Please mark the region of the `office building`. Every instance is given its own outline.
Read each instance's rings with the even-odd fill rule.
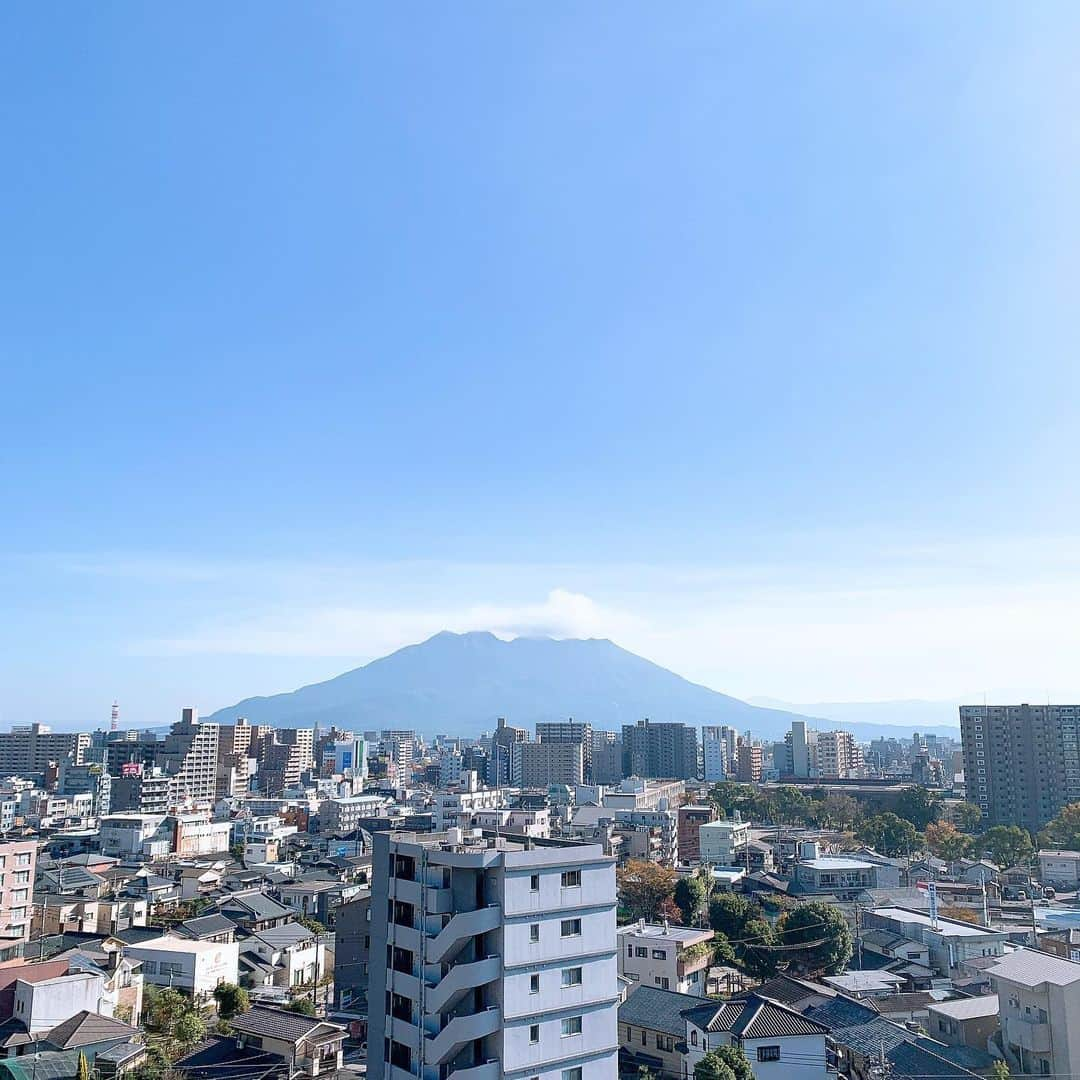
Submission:
[[[623,775],[660,778],[695,779],[697,775],[697,730],[680,723],[654,723],[645,718],[634,725],[624,725],[622,729],[623,759]]]
[[[57,787],[57,794],[65,796],[72,796],[89,793],[92,798],[90,814],[95,817],[107,815],[111,808],[111,794],[112,778],[101,764],[91,764],[75,765],[71,758],[63,758],[59,764]]]
[[[1031,705],[1023,704],[1016,706],[960,706],[960,716],[966,796],[982,810],[985,826],[1014,824],[1035,832],[1043,827],[1066,805],[1080,800],[1080,706]]]
[[[545,1080],[610,1080],[617,1074],[617,976],[614,859],[604,856],[600,846],[552,841],[512,841],[504,837],[471,837],[453,829],[443,834],[376,833],[374,843],[370,936],[372,957],[386,958],[369,969],[369,1021],[371,1033],[368,1067],[371,1080],[500,1080],[505,1076]]]
[[[584,779],[584,747],[582,741],[546,741],[542,742],[518,742],[513,744],[511,776],[515,786],[526,788],[546,788],[552,784],[574,786],[582,783]]]
[[[550,722],[540,722],[536,724],[536,735],[538,743],[571,743],[581,745],[582,751],[584,782],[593,782],[592,752],[593,748],[593,733],[591,724],[570,719],[566,721]]]
[[[724,729],[719,726],[704,726],[702,730],[703,760],[703,777],[705,781],[713,783],[725,780],[727,775],[725,748],[725,740],[722,734]]]
[[[0,775],[16,775],[28,773],[44,773],[50,764],[57,764],[69,756],[73,763],[79,765],[84,764],[84,755],[91,745],[91,735],[87,733],[55,733],[46,725],[35,723],[13,727],[10,732],[0,732]]]

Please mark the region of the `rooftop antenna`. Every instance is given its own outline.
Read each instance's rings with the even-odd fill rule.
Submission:
[[[110,731],[115,733],[118,729],[119,709],[118,701],[114,700],[111,711],[111,720]]]

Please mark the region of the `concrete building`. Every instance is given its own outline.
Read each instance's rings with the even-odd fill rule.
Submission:
[[[863,910],[862,925],[867,930],[884,929],[926,946],[930,965],[942,977],[951,977],[966,961],[1002,956],[1009,938],[1006,933],[959,920],[939,917],[936,928],[928,913],[897,907],[878,907]]]
[[[131,812],[111,814],[100,822],[100,843],[102,855],[120,858],[142,855],[156,856],[170,853],[175,836],[175,826],[170,823],[166,815],[146,814]]]
[[[367,1059],[371,1080],[498,1080],[502,1077],[538,1077],[542,1080],[609,1080],[616,1075],[618,982],[615,949],[615,862],[592,845],[477,837],[453,830],[445,834],[376,833],[371,914],[371,956],[387,959],[371,967],[368,999],[371,1031],[384,1033],[384,1041]]]
[[[600,802],[606,809],[639,810],[671,809],[679,805],[685,792],[685,783],[681,780],[666,780],[646,779],[636,776],[631,776],[622,780],[617,788],[607,788],[600,795]]]
[[[1018,825],[1033,832],[1038,831],[1066,805],[1080,800],[1080,705],[1021,706],[960,706],[960,716],[966,798],[981,808],[985,825]]]
[[[267,726],[253,726],[246,718],[238,717],[232,725],[220,725],[218,736],[218,749],[216,773],[216,799],[231,798],[246,794],[249,788],[252,759],[256,756],[256,748],[260,740],[268,736],[272,729]]]
[[[496,729],[491,738],[491,750],[487,780],[490,786],[505,786],[511,783],[514,743],[528,742],[529,734],[527,730],[507,724],[505,718],[499,717],[497,721]]]
[[[785,736],[786,761],[780,766],[781,775],[799,778],[812,778],[818,776],[817,751],[818,732],[809,728],[805,720],[792,720],[789,731]]]
[[[479,811],[499,808],[506,806],[506,792],[501,789],[489,787],[477,787],[470,789],[448,793],[437,793],[434,802],[434,826],[436,831],[442,832],[452,828],[471,828],[473,815]]]
[[[623,778],[622,765],[622,741],[615,732],[593,730],[592,763],[592,783],[607,785],[618,785]]]
[[[700,858],[703,863],[722,866],[734,866],[739,865],[744,849],[750,838],[750,823],[729,819],[728,820],[714,821],[702,825],[699,831]]]
[[[334,981],[335,1003],[339,1009],[348,1009],[367,1014],[370,952],[370,892],[366,890],[354,900],[344,903],[336,909],[334,959]]]
[[[1072,891],[1080,888],[1080,852],[1075,851],[1043,849],[1038,852],[1039,868],[1039,880],[1045,885],[1049,885],[1057,889]]]
[[[643,920],[618,928],[618,974],[629,981],[628,995],[641,986],[651,986],[697,996],[705,996],[706,977],[711,961],[711,951],[707,945],[715,937],[712,930],[660,924],[649,924]]]
[[[879,865],[873,862],[847,856],[833,855],[815,855],[803,856],[795,863],[794,882],[799,893],[833,895],[842,900],[852,900],[865,890],[886,887],[884,882],[879,881]],[[806,846],[816,849],[816,844]]]
[[[36,861],[37,843],[33,840],[0,843],[0,948],[6,948],[13,944],[29,940],[32,908],[32,891],[36,873]]]
[[[725,780],[727,774],[725,748],[725,743],[720,726],[703,726],[702,731],[703,763],[703,777],[706,782],[714,783]]]
[[[763,751],[761,745],[742,739],[737,746],[737,755],[736,778],[740,783],[761,783],[763,772]]]
[[[231,840],[232,826],[229,821],[208,821],[204,815],[196,814],[178,814],[175,818],[175,834],[174,851],[181,857],[194,857],[228,852]]]
[[[17,979],[15,983],[13,1017],[24,1024],[29,1035],[39,1035],[56,1027],[59,1022],[83,1010],[110,1015],[102,1010],[108,1007],[104,999],[105,978],[103,974],[80,972],[37,981]]]
[[[97,817],[107,815],[111,809],[111,797],[112,777],[102,765],[97,763],[75,765],[71,757],[65,757],[59,763],[57,786],[57,794],[67,797],[89,793],[92,799],[91,806],[91,815]]]
[[[701,861],[700,846],[700,830],[702,826],[711,822],[715,816],[715,808],[709,803],[703,804],[689,804],[679,807],[677,811],[679,859],[683,864],[694,863]]]
[[[1045,1075],[1064,1077],[1080,1074],[1080,963],[1027,949],[1016,949],[986,969],[997,998],[999,1021],[1007,1062],[1014,1074]]]
[[[169,805],[169,777],[158,769],[144,767],[140,762],[121,765],[121,776],[112,778],[110,789],[110,813],[126,813],[131,812],[166,816]]]
[[[69,757],[75,765],[84,765],[84,755],[91,745],[90,733],[55,733],[46,725],[34,723],[29,725],[14,726],[9,732],[0,732],[0,775],[17,775],[21,773],[43,773],[50,764],[56,764]]]
[[[674,867],[680,860],[678,841],[678,821],[677,812],[671,808],[650,810],[615,810],[614,815],[616,827],[624,837],[626,844],[626,854],[633,858],[647,858]]]
[[[167,935],[126,946],[125,955],[130,959],[141,961],[143,977],[147,983],[180,990],[202,1003],[209,1001],[216,986],[221,982],[238,983],[238,962],[239,948],[236,942],[203,941]]]
[[[169,777],[169,809],[174,812],[213,808],[216,800],[217,780],[218,725],[199,722],[197,708],[182,708],[181,719],[173,724],[157,753],[156,762]]]
[[[593,731],[590,723],[574,721],[572,718],[565,721],[547,722],[537,722],[536,727],[536,738],[539,743],[569,743],[581,745],[582,750],[582,759],[583,781],[593,783],[592,751],[593,747]],[[567,781],[553,780],[550,782],[569,782]],[[534,786],[526,784],[522,786]]]
[[[319,805],[319,828],[321,833],[348,833],[356,829],[361,818],[379,816],[383,811],[387,801],[383,796],[373,795],[359,795],[345,798],[327,799]]]
[[[645,718],[634,725],[623,725],[622,732],[623,762],[623,775],[651,778],[694,779],[697,775],[697,732],[695,728],[679,723],[655,723]]]
[[[949,1046],[968,1047],[985,1052],[988,1040],[999,1030],[999,1001],[996,995],[983,995],[978,997],[954,999],[950,1001],[932,1002],[928,1005],[928,1018],[926,1026],[931,1037]]]
[[[543,742],[521,742],[513,744],[511,774],[514,784],[524,788],[547,788],[549,784],[562,784],[573,786],[583,782],[585,775],[584,745],[579,741],[547,741]]]
[[[848,779],[858,779],[862,777],[862,752],[850,732],[841,730],[817,733],[816,744],[817,776],[825,780]]]

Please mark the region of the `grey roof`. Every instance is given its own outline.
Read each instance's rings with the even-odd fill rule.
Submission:
[[[629,1024],[663,1032],[683,1040],[686,1034],[684,1012],[701,1004],[701,998],[651,986],[638,986],[618,1008],[618,1020],[620,1024]]]
[[[282,918],[291,914],[291,910],[265,894],[258,891],[244,891],[246,892],[229,894],[222,898],[219,904],[220,909],[225,912],[234,911],[245,912],[257,920]]]
[[[104,879],[80,866],[74,866],[64,867],[60,866],[55,869],[47,871],[41,876],[47,881],[59,888],[80,889],[104,885]]]
[[[793,1006],[819,996],[829,998],[836,997],[836,991],[824,985],[782,974],[775,977],[757,987],[755,992],[759,995],[788,1006]]]
[[[132,1027],[117,1020],[86,1010],[82,1010],[49,1031],[45,1038],[48,1043],[62,1050],[113,1040],[129,1041],[140,1033],[140,1029]]]
[[[230,1023],[234,1031],[280,1039],[295,1043],[310,1035],[319,1027],[326,1027],[328,1036],[339,1033],[342,1037],[346,1034],[345,1029],[327,1022],[285,1010],[263,1006],[255,1006],[248,1011],[232,1018]]]
[[[177,934],[196,939],[204,939],[237,929],[237,924],[218,912],[210,915],[193,918],[180,923],[174,930]]]
[[[940,1002],[932,1002],[930,1008],[935,1012],[959,1020],[970,1019],[989,1016],[998,1014],[999,1004],[997,995],[990,995],[961,998]]]
[[[824,1034],[829,1030],[826,1025],[805,1016],[786,1006],[753,993],[743,998],[721,1003],[710,1003],[685,1011],[684,1015],[707,1032],[729,1032],[742,1038],[749,1039]]]
[[[895,1080],[906,1077],[910,1080],[924,1080],[928,1077],[940,1077],[944,1080],[972,1080],[974,1074],[950,1061],[936,1051],[932,1051],[922,1044],[931,1040],[920,1039],[919,1043],[902,1042],[886,1052],[886,1057],[891,1065],[890,1076]],[[946,1049],[939,1044],[934,1044],[940,1049]]]
[[[30,1043],[32,1040],[26,1025],[23,1021],[14,1018],[10,1018],[0,1023],[0,1048],[16,1047]]]
[[[110,1062],[117,1066],[134,1058],[147,1051],[147,1047],[144,1043],[124,1042],[97,1053],[95,1057],[95,1064],[102,1061]]]
[[[1042,952],[1019,947],[1015,951],[996,959],[995,963],[986,969],[989,975],[1004,978],[1030,986],[1035,986],[1045,983],[1060,986],[1070,985],[1080,981],[1080,963]]]
[[[289,1070],[286,1062],[280,1057],[252,1047],[237,1047],[235,1039],[215,1035],[206,1039],[176,1063],[177,1070],[195,1069],[198,1076],[215,1080],[258,1080],[278,1074],[287,1077]]]
[[[297,922],[292,922],[258,931],[253,935],[273,948],[283,948],[306,941],[314,940],[315,936],[313,932]]]

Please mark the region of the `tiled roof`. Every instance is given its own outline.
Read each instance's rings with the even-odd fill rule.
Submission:
[[[219,912],[210,915],[189,919],[180,924],[175,928],[175,932],[183,936],[202,939],[237,930],[237,924]]]
[[[242,893],[235,893],[228,895],[222,899],[219,906],[225,912],[236,910],[249,913],[253,917],[258,920],[281,918],[291,914],[290,910],[273,899],[258,891],[247,891]]]
[[[212,1036],[201,1043],[192,1051],[176,1062],[176,1070],[192,1069],[197,1076],[211,1080],[259,1080],[279,1074],[283,1077],[288,1075],[288,1067],[283,1058],[251,1047],[237,1047],[235,1039],[221,1036]]]
[[[827,986],[798,979],[788,975],[779,975],[757,987],[755,992],[761,996],[788,1006],[793,1006],[819,996],[829,998],[836,997],[836,991]]]
[[[894,1080],[923,1080],[930,1077],[939,1077],[943,1080],[973,1080],[974,1075],[966,1069],[953,1063],[940,1055],[912,1042],[903,1042],[886,1051],[886,1057],[891,1066],[890,1077]]]
[[[685,1038],[686,1031],[684,1013],[701,1003],[701,999],[695,996],[649,986],[638,986],[618,1008],[618,1020],[620,1024],[627,1024],[660,1031],[679,1038]]]
[[[328,1035],[338,1031],[344,1037],[344,1029],[321,1020],[307,1017],[291,1011],[261,1006],[255,1006],[248,1011],[232,1018],[230,1023],[234,1031],[284,1040],[295,1043],[310,1035],[318,1028],[325,1027]]]
[[[103,885],[105,879],[80,866],[68,866],[46,871],[42,876],[47,881],[59,888],[68,889],[81,889]]]
[[[114,1039],[128,1041],[139,1034],[139,1030],[114,1019],[83,1009],[48,1032],[46,1041],[62,1050],[84,1046],[95,1043],[109,1041]]]
[[[824,1034],[829,1030],[824,1024],[808,1018],[788,1007],[754,993],[743,998],[721,1003],[704,1004],[686,1012],[685,1016],[707,1032],[727,1032],[749,1039]]]
[[[282,948],[308,941],[314,941],[315,936],[313,932],[299,923],[292,922],[258,931],[253,935],[273,948]]]
[[[1026,948],[1020,948],[1009,954],[998,958],[994,964],[986,969],[989,976],[998,976],[1030,986],[1046,983],[1059,986],[1066,986],[1080,981],[1080,963]]]

